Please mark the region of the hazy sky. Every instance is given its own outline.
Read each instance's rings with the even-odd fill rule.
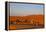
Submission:
[[[43,5],[39,5],[31,4],[24,4],[14,3],[10,3],[10,16],[23,16],[30,15],[39,14],[43,14]]]

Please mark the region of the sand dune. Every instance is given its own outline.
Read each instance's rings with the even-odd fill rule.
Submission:
[[[38,29],[41,24],[41,27],[43,27],[44,24],[44,15],[29,15],[29,16],[22,16],[22,17],[21,16],[10,16],[10,22],[16,22],[15,24],[16,24],[16,27],[15,26],[10,24],[10,29],[15,29],[15,28],[18,29],[18,27],[20,28],[20,27],[23,27],[23,28],[27,26],[22,26],[23,25],[17,26],[17,24],[29,24],[30,29],[31,27],[38,26]],[[20,22],[16,22],[18,19]],[[30,23],[32,26],[30,26]],[[14,28],[11,28],[11,27],[14,27]],[[27,25],[28,26],[28,25]]]

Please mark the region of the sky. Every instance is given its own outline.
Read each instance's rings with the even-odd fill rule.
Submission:
[[[10,4],[10,16],[23,16],[32,15],[43,14],[43,5],[39,5],[31,4],[26,4],[14,3],[10,3],[8,4],[8,8],[9,8],[9,4]]]

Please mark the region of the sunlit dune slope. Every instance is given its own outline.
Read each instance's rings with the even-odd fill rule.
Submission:
[[[23,17],[19,16],[10,16],[10,21],[16,21],[17,19],[22,20],[31,20],[33,23],[33,21],[36,22],[40,22],[38,23],[43,24],[44,20],[44,15],[32,15],[28,16],[21,16]]]

